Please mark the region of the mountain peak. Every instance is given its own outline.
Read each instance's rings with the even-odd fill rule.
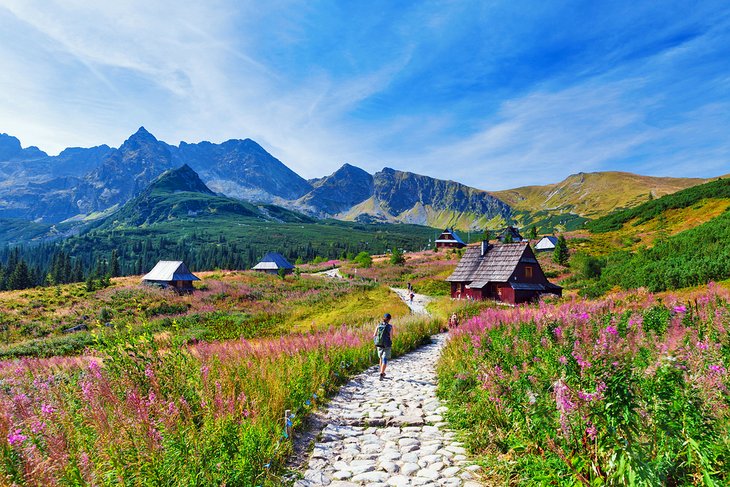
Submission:
[[[215,193],[209,189],[194,170],[186,164],[178,168],[166,171],[148,186],[150,191],[159,192],[190,192],[203,193],[213,195]]]
[[[158,139],[148,131],[142,126],[124,142],[123,146],[136,145],[142,143],[154,143],[158,142]]]

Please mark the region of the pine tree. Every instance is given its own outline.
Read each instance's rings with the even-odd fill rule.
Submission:
[[[530,230],[529,238],[533,240],[536,240],[538,236],[537,226],[533,225]]]
[[[118,256],[116,248],[111,253],[110,273],[112,277],[120,277],[120,268]]]
[[[567,265],[569,256],[569,251],[566,239],[563,235],[560,235],[556,244],[553,254],[553,261],[561,265]]]
[[[27,265],[24,260],[20,260],[15,267],[8,280],[8,288],[13,290],[18,289],[27,289],[33,286],[32,278]]]

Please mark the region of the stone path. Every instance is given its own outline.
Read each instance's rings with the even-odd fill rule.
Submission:
[[[430,315],[426,308],[427,304],[433,299],[426,295],[414,293],[414,298],[411,302],[409,298],[409,293],[407,289],[397,288],[389,288],[394,292],[406,303],[415,314],[419,314]]]
[[[326,425],[312,452],[303,478],[295,483],[296,487],[324,486],[345,487],[366,485],[373,486],[480,486],[478,479],[479,467],[468,462],[464,447],[447,428],[442,416],[446,409],[435,395],[436,379],[434,367],[446,339],[446,334],[434,336],[434,342],[391,362],[388,367],[386,380],[379,381],[376,366],[353,378],[330,403],[324,417]]]
[[[337,279],[342,279],[344,278],[340,272],[339,268],[335,268],[328,270],[317,273],[317,274],[322,275],[326,277]]]

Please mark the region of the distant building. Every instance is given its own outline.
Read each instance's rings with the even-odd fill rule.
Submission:
[[[201,280],[191,273],[183,261],[159,261],[151,271],[143,277],[142,282],[151,285],[157,285],[166,288],[170,287],[180,292],[189,292],[194,290],[193,281]]]
[[[435,241],[436,248],[462,248],[467,245],[463,241],[454,230],[453,228],[446,228]]]
[[[491,245],[484,241],[478,246],[472,246],[467,249],[454,271],[446,280],[451,283],[451,298],[481,300],[490,299],[515,304],[534,300],[543,294],[562,295],[562,288],[549,282],[546,278],[532,250],[527,242]]]
[[[252,268],[254,270],[264,272],[271,274],[278,274],[279,269],[283,269],[286,274],[292,273],[295,267],[284,258],[281,254],[274,252],[270,252],[265,255],[261,261]]]
[[[545,251],[553,251],[555,248],[558,241],[558,238],[554,236],[546,236],[539,240],[535,246],[535,250],[538,252]]]
[[[508,234],[511,238],[511,242],[521,242],[525,240],[519,232],[514,226],[508,226],[497,235],[496,239],[501,242],[505,244],[508,239]]]

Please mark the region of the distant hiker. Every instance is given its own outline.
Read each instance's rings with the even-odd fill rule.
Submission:
[[[414,293],[411,292],[409,296],[410,302],[412,305],[414,297],[415,296]]]
[[[459,323],[458,320],[456,313],[453,313],[449,319],[448,322],[448,328],[451,329],[457,327]]]
[[[407,289],[409,293],[412,291],[412,285],[409,281],[407,284]]]
[[[387,363],[391,357],[393,327],[390,323],[391,317],[390,313],[386,313],[383,318],[383,322],[378,325],[373,336],[374,341],[380,362],[380,375],[379,377],[381,381],[385,378],[385,374]]]

